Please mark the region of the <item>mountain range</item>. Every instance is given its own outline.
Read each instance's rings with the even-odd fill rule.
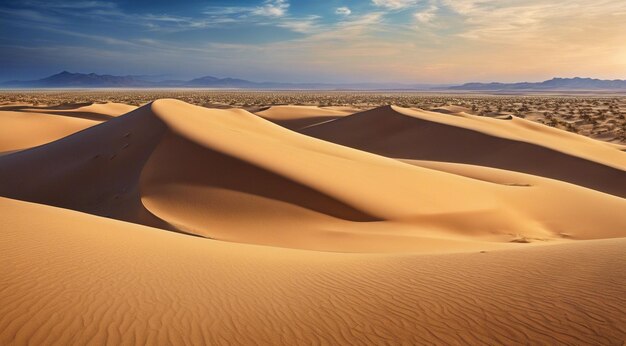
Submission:
[[[282,89],[305,90],[427,90],[441,85],[425,84],[377,83],[347,83],[341,84],[319,83],[293,83],[271,82],[255,82],[243,79],[229,78],[221,78],[210,76],[206,76],[190,80],[164,80],[158,81],[152,80],[147,76],[122,76],[76,73],[65,71],[42,79],[25,81],[16,80],[0,83],[0,87],[11,88],[118,88],[122,87],[139,88],[220,88],[243,89]]]
[[[528,82],[514,83],[468,83],[458,86],[453,86],[447,88],[451,90],[487,90],[491,91],[502,90],[615,90],[626,89],[626,80],[605,80],[575,77],[576,78],[554,78],[546,81],[533,83]]]
[[[297,90],[426,90],[486,91],[527,90],[534,91],[557,90],[626,90],[626,80],[604,80],[588,78],[555,78],[541,82],[501,83],[468,83],[461,85],[410,84],[394,83],[345,83],[341,84],[321,83],[293,83],[271,82],[257,82],[241,79],[206,76],[189,80],[155,80],[147,76],[123,76],[76,73],[64,71],[63,72],[44,78],[36,80],[22,81],[16,80],[0,83],[0,87],[9,88],[198,88],[241,89],[274,89]]]

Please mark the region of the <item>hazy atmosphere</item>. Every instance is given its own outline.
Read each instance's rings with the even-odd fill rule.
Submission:
[[[242,78],[259,81],[306,82],[383,82],[456,83],[472,81],[538,81],[556,77],[589,77],[607,79],[622,79],[626,74],[626,2],[618,0],[560,0],[556,1],[536,0],[359,0],[308,1],[296,0],[198,1],[175,2],[171,1],[18,1],[4,0],[0,5],[0,80],[41,78],[62,71],[123,75],[148,75],[164,79],[190,78],[205,75]]]

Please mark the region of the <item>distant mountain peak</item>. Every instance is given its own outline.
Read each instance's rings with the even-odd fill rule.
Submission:
[[[455,90],[626,90],[626,80],[603,80],[591,78],[584,78],[580,77],[566,78],[555,77],[551,79],[541,82],[501,83],[468,83],[458,86],[449,87],[448,89]]]
[[[99,75],[95,73],[83,74],[85,73],[73,73],[65,70],[61,72],[38,80],[24,81],[14,81],[3,83],[2,85],[17,87],[32,87],[36,88],[45,87],[85,87],[89,88],[98,87],[134,87],[149,86],[149,82],[130,76]]]

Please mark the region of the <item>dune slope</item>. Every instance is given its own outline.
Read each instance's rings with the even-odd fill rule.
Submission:
[[[51,142],[58,139],[95,125],[100,122],[86,119],[59,116],[41,113],[30,113],[7,111],[0,111],[0,153],[22,150]]]
[[[296,130],[300,129],[327,121],[332,120],[354,113],[354,110],[330,108],[322,108],[314,106],[303,106],[288,105],[284,106],[272,106],[267,109],[254,113],[268,120],[287,128]]]
[[[120,117],[44,146],[0,157],[0,178],[5,184],[0,185],[0,195],[222,240],[329,251],[411,251],[436,252],[505,247],[520,244],[503,244],[509,241],[563,240],[564,234],[577,240],[626,236],[626,215],[617,211],[626,209],[626,200],[569,184],[541,178],[524,187],[500,184],[421,167],[312,138],[282,128],[245,111],[208,109],[173,100],[159,100]]]
[[[514,120],[482,119],[461,114],[447,115],[390,107],[357,114],[310,127],[317,136],[371,151],[364,151],[311,137],[277,125],[277,118],[294,118],[287,108],[272,122],[240,109],[207,109],[165,98],[100,123],[59,114],[36,114],[26,125],[51,127],[49,118],[63,121],[38,145],[25,141],[18,151],[0,155],[0,297],[0,345],[97,344],[481,344],[525,345],[529,344],[620,345],[626,338],[626,199],[620,197],[624,157],[612,147]],[[305,109],[297,116],[307,120],[316,109]],[[510,152],[518,156],[519,166],[506,159]],[[415,160],[422,156],[437,157],[439,161]],[[72,134],[69,118],[81,130]],[[6,141],[19,145],[18,137]]]
[[[4,105],[0,106],[0,111],[12,111],[28,113],[41,113],[80,118],[101,121],[105,121],[113,117],[128,113],[136,109],[138,107],[121,103],[107,102],[105,103],[80,103],[64,104],[52,106],[38,106],[26,104],[20,104]]]
[[[0,157],[0,167],[4,168],[0,174],[5,183],[0,186],[0,194],[17,198],[91,213],[99,215],[171,229],[167,224],[150,214],[141,204],[138,187],[140,173],[145,162],[165,129],[163,124],[153,120],[148,108],[143,108],[130,113],[45,145]]]
[[[0,154],[21,150],[48,143],[111,119],[111,117],[127,113],[135,109],[136,107],[115,103],[108,103],[104,104],[85,104],[58,106],[4,105],[0,107]]]
[[[305,128],[302,133],[318,138],[385,156],[406,159],[463,163],[505,169],[547,177],[572,183],[626,198],[626,153],[602,142],[517,118],[506,120],[475,116],[463,113],[452,115],[403,108],[392,106],[386,106]]]
[[[212,241],[61,209],[0,198],[0,221],[3,225],[0,245],[3,261],[0,271],[0,344],[287,344],[318,343],[343,344],[382,343],[439,344],[620,344],[626,336],[626,305],[623,300],[626,284],[626,243],[625,239],[581,242],[516,250],[442,255],[375,255],[324,253]]]

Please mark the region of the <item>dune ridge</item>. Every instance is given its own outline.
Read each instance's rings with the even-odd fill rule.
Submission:
[[[136,107],[123,104],[109,102],[104,104],[75,105],[69,106],[35,106],[20,104],[4,105],[0,106],[0,154],[21,150],[45,144],[72,134],[110,119],[114,116],[118,116],[133,111]]]
[[[393,106],[386,106],[340,118],[301,130],[305,134],[325,140],[389,157],[404,159],[452,162],[499,168],[537,175],[572,183],[626,198],[626,154],[609,144],[518,118],[507,120],[476,116],[461,112],[448,115],[420,110],[409,109]]]
[[[174,100],[159,100],[129,113],[44,146],[0,157],[0,179],[7,183],[0,186],[1,196],[62,207],[146,225],[220,240],[319,250],[361,252],[417,251],[430,252],[464,249],[497,248],[513,245],[508,241],[566,241],[570,239],[594,239],[625,236],[626,216],[615,212],[626,207],[626,200],[591,190],[547,179],[537,178],[527,187],[497,184],[443,171],[426,168],[319,140],[290,131],[243,110],[206,109]],[[541,208],[532,202],[542,200]],[[568,196],[564,203],[558,196]],[[597,208],[587,208],[592,202]]]
[[[534,169],[527,159],[540,152],[540,161],[573,162],[590,177],[609,178],[611,170],[622,172],[620,156],[593,141],[568,138],[569,150],[552,141],[562,134],[545,132],[542,127],[523,130],[525,123],[504,126],[512,120],[442,120],[437,117],[464,117],[385,107],[318,123],[318,108],[281,107],[273,120],[238,109],[210,109],[166,99],[153,102],[100,122],[73,116],[20,111],[15,121],[27,128],[58,126],[46,136],[37,134],[31,138],[8,137],[4,144],[17,150],[0,155],[0,320],[0,344],[286,344],[577,344],[618,345],[626,339],[626,212],[626,199],[619,197],[619,185],[606,194],[602,189],[621,181],[618,174],[605,184],[573,184],[577,174],[559,181],[572,167],[547,166],[546,176],[498,168],[508,162],[501,157],[516,151],[525,171]],[[507,149],[484,157],[474,154],[471,164],[445,161],[447,149],[434,146],[447,138],[449,148],[477,153],[495,142]],[[366,152],[285,129],[295,118],[316,133],[365,146]],[[426,150],[439,160],[431,161],[376,154],[381,148],[399,153]],[[425,148],[414,146],[420,135],[424,141]],[[60,110],[69,114],[77,107]]]
[[[318,124],[327,121],[333,120],[356,112],[356,110],[345,107],[327,107],[323,108],[314,106],[304,106],[287,105],[283,106],[272,106],[267,109],[261,111],[255,112],[255,114],[286,128],[297,130]]]

